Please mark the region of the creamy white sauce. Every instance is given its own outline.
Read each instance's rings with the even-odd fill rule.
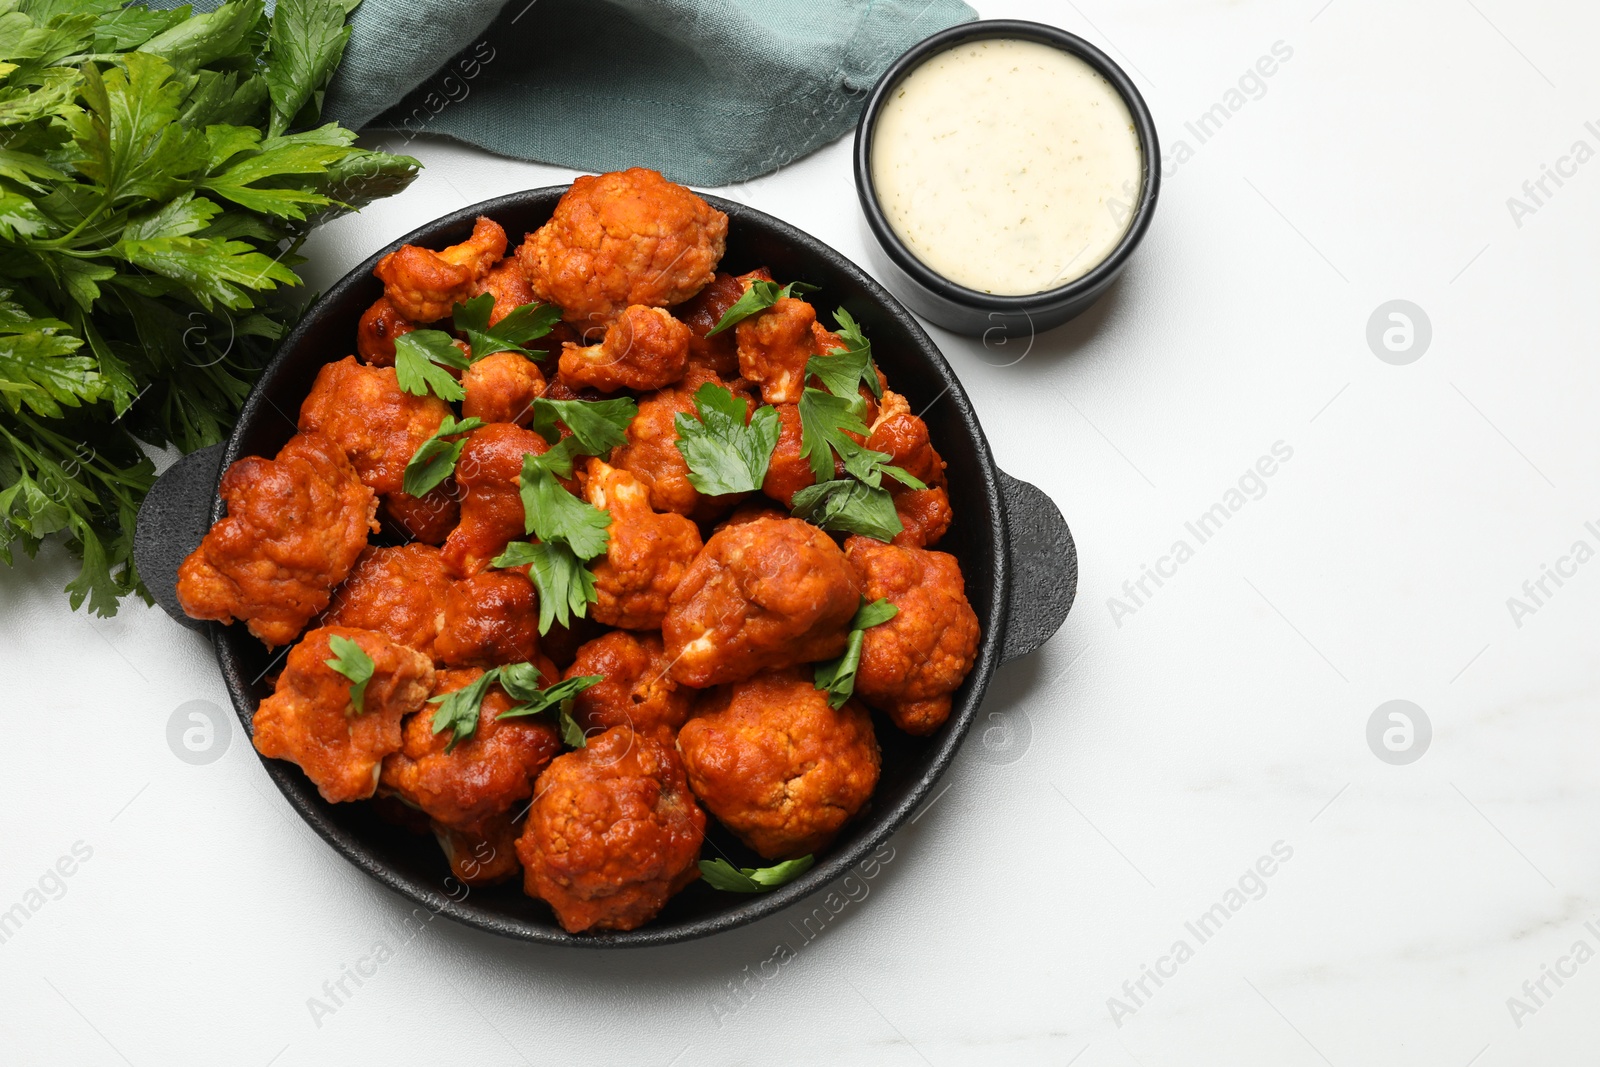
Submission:
[[[931,57],[907,76],[879,113],[871,148],[872,177],[880,205],[896,234],[933,271],[967,288],[999,295],[1026,295],[1057,288],[1089,272],[1113,251],[1129,227],[1142,187],[1142,150],[1128,105],[1106,79],[1078,57],[1045,44],[1018,40],[985,40],[961,45]]]

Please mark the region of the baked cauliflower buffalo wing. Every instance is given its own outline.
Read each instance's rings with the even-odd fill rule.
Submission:
[[[953,516],[946,487],[945,462],[932,445],[926,422],[911,412],[907,399],[892,391],[886,391],[866,442],[867,448],[890,455],[890,461],[926,484],[927,489],[917,490],[891,482],[891,495],[904,530],[893,539],[896,545],[920,548],[936,544],[948,529]]]
[[[433,720],[437,704],[429,703],[405,721],[399,748],[384,759],[379,784],[441,825],[472,830],[494,817],[510,812],[533,795],[534,782],[560,751],[560,739],[549,715],[515,717],[501,722],[498,715],[512,708],[512,699],[494,684],[482,700],[475,733],[450,749],[451,729],[434,733]],[[437,697],[462,689],[483,675],[480,669],[438,671],[431,696]]]
[[[357,352],[366,363],[373,366],[393,366],[396,357],[395,343],[398,338],[415,330],[416,326],[408,320],[384,297],[380,297],[362,316],[358,323],[357,338]]]
[[[592,615],[600,624],[635,630],[658,630],[667,611],[669,598],[703,546],[697,525],[679,514],[653,512],[647,488],[631,474],[595,458],[589,460],[585,494],[592,506],[610,511],[607,554],[592,565],[598,592]]]
[[[677,742],[693,791],[717,819],[767,860],[794,858],[826,846],[842,826],[864,806],[874,790],[880,770],[880,754],[868,712],[853,700],[837,710],[829,705],[827,694],[814,687],[809,669],[766,672],[713,693],[679,732]]]
[[[375,632],[343,627],[324,627],[311,631],[290,651],[272,696],[260,702],[253,719],[254,745],[262,755],[296,762],[328,802],[367,799],[377,790],[383,758],[402,747],[401,719],[422,707],[434,685],[435,671],[426,655]],[[336,635],[355,642],[372,662],[373,672],[366,685],[361,709],[352,705],[352,681],[326,663],[335,657],[329,640]]]
[[[605,331],[600,343],[586,347],[570,343],[565,346],[559,360],[560,377],[571,386],[596,388],[604,393],[620,389],[649,390],[661,388],[683,377],[687,363],[691,334],[689,328],[661,308],[632,304]]]
[[[690,482],[688,464],[677,447],[676,417],[681,413],[695,418],[694,392],[707,383],[727,387],[737,397],[749,399],[741,383],[723,381],[710,371],[693,370],[678,383],[645,396],[638,402],[638,413],[626,431],[627,441],[613,450],[610,462],[634,475],[649,489],[651,506],[656,510],[703,519],[713,518],[727,511],[737,502],[737,496],[704,497]]]
[[[965,595],[963,577],[955,557],[941,552],[886,544],[855,535],[846,542],[846,556],[862,578],[867,600],[886,598],[899,609],[894,617],[865,631],[854,691],[861,699],[887,713],[900,728],[914,735],[930,734],[946,721],[951,708],[951,696],[973,666],[979,637],[979,622]]]
[[[539,653],[537,595],[523,568],[487,570],[452,584],[444,598],[444,609],[435,646],[436,660],[451,667],[489,667],[535,660]]]
[[[373,273],[384,282],[386,300],[406,319],[413,323],[430,323],[449,316],[455,303],[463,302],[473,294],[475,283],[482,281],[505,254],[508,241],[503,228],[492,220],[480,216],[468,241],[437,252],[414,245],[406,245],[380,259]]]
[[[438,549],[430,545],[414,544],[394,547],[369,547],[362,553],[346,581],[335,591],[331,604],[320,620],[320,625],[372,630],[435,659],[435,642],[445,618],[445,603],[452,584]]]
[[[367,542],[369,532],[377,532],[375,496],[333,441],[320,433],[301,433],[290,439],[273,460],[250,456],[233,463],[220,481],[219,490],[229,514],[215,524],[178,570],[177,597],[190,617],[223,622],[244,621],[251,633],[271,647],[288,644],[312,618],[329,606],[332,589],[344,581]]]
[[[495,299],[488,320],[492,327],[518,307],[535,302],[536,298],[532,288],[520,263],[515,256],[509,256],[491,267],[481,278],[469,287],[468,299],[487,293]]]
[[[845,651],[848,626],[860,603],[861,583],[837,545],[822,531],[799,519],[759,519],[725,527],[708,540],[671,597],[662,631],[674,678],[697,689],[742,680],[758,672],[831,658]]]
[[[690,329],[688,366],[708,370],[724,378],[730,379],[738,377],[740,372],[734,331],[724,331],[714,336],[706,336],[715,328],[744,293],[745,285],[741,280],[727,273],[717,272],[710,283],[692,299],[672,309],[674,316]]]
[[[696,865],[706,820],[688,787],[680,761],[673,750],[622,725],[589,739],[587,746],[559,756],[537,781],[537,793],[516,849],[525,869],[525,892],[549,902],[563,928],[572,933],[588,930],[631,930],[654,918],[670,897],[700,875]]]
[[[801,299],[785,296],[770,308],[739,323],[735,328],[739,366],[742,377],[759,384],[763,400],[771,404],[795,404],[800,400],[805,386],[805,366],[808,360],[820,354],[817,338],[818,323],[812,305]]]
[[[545,393],[546,381],[535,362],[518,353],[507,351],[489,355],[472,363],[463,373],[461,379],[465,394],[462,410],[464,418],[476,417],[487,423],[512,423],[525,424],[531,420],[533,401]]]
[[[527,238],[517,253],[537,297],[561,306],[566,320],[582,329],[605,325],[630,304],[667,307],[689,300],[710,282],[724,251],[728,219],[687,188],[668,182],[656,171],[636,168],[626,171],[578,178],[559,202],[549,222]]]
[[[677,731],[690,716],[695,691],[679,685],[671,676],[662,638],[653,633],[638,634],[616,630],[581,645],[564,678],[600,675],[603,679],[575,697],[572,715],[587,734],[626,724],[638,733],[651,736],[671,747]]]
[[[338,444],[365,483],[378,493],[382,512],[414,538],[438,544],[455,523],[456,505],[447,493],[438,489],[421,499],[403,493],[405,467],[419,447],[437,431],[444,419],[452,414],[449,405],[433,395],[417,396],[401,391],[394,368],[363,365],[352,356],[323,366],[300,410],[299,429],[323,433]]]
[[[513,819],[513,812],[506,812],[485,820],[469,829],[450,827],[436,822],[430,823],[430,828],[456,878],[470,887],[488,886],[511,880],[523,870],[515,850],[515,841],[521,830],[521,822]]]
[[[461,493],[459,526],[450,533],[444,545],[445,564],[462,577],[482,572],[510,541],[525,536],[525,517],[520,492],[520,478],[524,455],[543,455],[550,447],[540,434],[506,423],[492,423],[471,433],[457,462],[455,477]]]

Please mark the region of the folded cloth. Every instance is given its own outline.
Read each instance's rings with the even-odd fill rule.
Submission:
[[[811,152],[853,128],[866,94],[890,63],[914,43],[937,31],[976,16],[961,0],[539,0],[365,0],[356,11],[343,63],[327,95],[323,116],[352,127],[448,136],[503,155],[599,172],[643,164],[685,183],[714,186],[751,179]]]
[[[757,177],[809,153],[854,128],[867,92],[897,56],[924,37],[977,16],[959,0],[559,0],[360,0],[344,57],[326,96],[321,118],[355,128],[447,136],[503,155],[598,172],[643,165],[689,185],[720,186]],[[213,10],[222,0],[188,0],[196,11]],[[143,0],[152,7],[174,7],[180,0]]]

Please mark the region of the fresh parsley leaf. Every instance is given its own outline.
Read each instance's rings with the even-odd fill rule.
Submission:
[[[818,482],[833,479],[835,472],[833,454],[837,453],[851,476],[875,486],[881,483],[879,468],[890,456],[867,448],[850,437],[850,433],[866,436],[870,431],[860,417],[859,397],[842,397],[807,386],[803,392],[798,407],[802,431],[802,455],[807,458]]]
[[[364,701],[367,684],[373,676],[375,667],[373,660],[356,641],[337,634],[329,635],[329,647],[335,657],[323,661],[327,666],[348,679],[352,683],[350,690],[352,714],[360,714],[365,710]]]
[[[350,33],[342,6],[325,0],[278,0],[271,20],[264,73],[272,103],[269,131],[274,137],[294,125],[304,111],[313,122],[320,112],[324,93],[341,58]]]
[[[482,420],[474,417],[457,421],[453,416],[446,416],[439,429],[418,448],[405,468],[403,490],[406,494],[416,497],[424,496],[452,475],[466,442],[464,435],[482,427]],[[459,440],[449,442],[446,438],[463,434]]]
[[[500,677],[500,668],[493,668],[460,689],[429,699],[429,703],[439,704],[439,708],[435,711],[432,722],[433,734],[439,734],[448,728],[454,731],[446,749],[449,754],[459,742],[471,737],[476,730],[480,716],[481,704],[489,689]]]
[[[434,330],[416,330],[396,338],[395,346],[396,352],[395,367],[399,386],[404,392],[423,397],[430,391],[441,399],[451,402],[461,401],[466,396],[461,383],[444,368],[466,369],[470,364],[447,332]]]
[[[533,664],[519,664],[502,669],[502,685],[518,704],[499,717],[504,718],[527,716],[541,713],[573,699],[580,693],[605,679],[602,675],[577,676],[541,688],[542,676]]]
[[[542,689],[537,686],[542,677],[530,663],[503,669],[502,684],[519,704],[497,717],[501,719],[533,715],[552,710],[557,712],[559,730],[568,747],[579,748],[586,747],[586,737],[582,728],[572,716],[573,701],[577,694],[604,680],[602,675],[575,676]],[[509,677],[510,671],[526,667],[515,680]]]
[[[530,351],[522,346],[528,342],[547,335],[561,317],[562,311],[557,305],[533,303],[520,305],[491,327],[488,322],[495,303],[493,294],[484,293],[454,307],[453,323],[457,330],[465,334],[474,361],[499,352],[510,351],[534,358],[541,358],[547,353]]]
[[[888,490],[847,478],[818,483],[803,489],[794,496],[792,514],[826,530],[860,534],[886,543],[902,532],[903,527]]]
[[[558,716],[559,726],[564,742],[571,748],[587,748],[587,736],[584,730],[571,715],[569,707],[564,704],[559,709]]]
[[[884,597],[869,603],[864,600],[853,618],[844,654],[833,660],[819,663],[814,670],[814,687],[828,693],[828,703],[835,709],[841,708],[851,698],[864,642],[864,631],[889,620],[898,614],[898,608]]]
[[[745,320],[774,306],[781,299],[792,297],[796,294],[815,291],[819,287],[802,282],[792,282],[780,288],[775,282],[761,280],[753,281],[737,302],[729,308],[722,318],[705,336],[709,337],[717,335]]]
[[[726,891],[748,893],[764,892],[793,880],[811,868],[814,862],[814,855],[808,854],[796,859],[781,862],[773,866],[762,868],[735,868],[724,859],[700,860],[698,865],[704,880],[714,888]]]
[[[556,621],[564,627],[570,626],[572,617],[586,618],[587,605],[597,599],[595,576],[566,544],[512,542],[492,563],[497,569],[530,565],[529,578],[536,587],[539,604],[539,632],[543,636]]]
[[[603,455],[627,441],[626,430],[638,413],[637,402],[629,397],[598,401],[576,400],[551,400],[540,397],[534,400],[531,428],[553,446],[563,444],[558,424],[565,424],[571,432],[569,440],[576,439],[576,445],[567,446],[586,455]]]
[[[896,616],[900,609],[886,598],[881,598],[867,603],[865,598],[851,622],[851,628],[858,631],[868,629],[888,621]]]
[[[579,499],[562,486],[548,465],[538,462],[545,457],[528,455],[524,457],[520,491],[525,515],[526,532],[546,543],[558,542],[568,545],[580,559],[587,560],[605,553],[608,542],[607,533],[611,520],[608,512]]]
[[[834,312],[838,335],[848,346],[808,360],[805,375],[819,377],[832,395],[853,400],[859,396],[859,387],[865,383],[876,398],[882,399],[883,391],[871,353],[871,343],[866,338],[859,325],[842,306]]]
[[[802,430],[802,450],[819,482],[832,478],[835,473],[833,455],[838,454],[847,474],[873,488],[879,487],[885,474],[914,489],[925,489],[925,484],[901,468],[887,463],[891,456],[868,448],[849,435],[868,436],[869,429],[860,417],[860,397],[854,393],[849,399],[807,386],[802,395],[798,408]]]
[[[746,419],[748,404],[723,387],[707,381],[693,395],[698,419],[682,412],[676,416],[677,448],[689,467],[689,481],[696,490],[709,496],[758,490],[762,485],[781,432],[779,413],[771,406],[761,405]]]

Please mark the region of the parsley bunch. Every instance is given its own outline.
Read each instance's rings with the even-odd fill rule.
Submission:
[[[275,289],[298,284],[295,250],[316,222],[402,190],[416,174],[416,160],[354,148],[354,133],[335,124],[317,125],[322,97],[343,53],[354,0],[280,0],[269,19],[260,0],[232,0],[205,14],[122,5],[119,0],[0,0],[0,559],[10,564],[17,548],[31,556],[47,536],[62,533],[83,567],[66,589],[71,605],[113,615],[121,597],[140,588],[131,553],[136,508],[155,478],[147,446],[191,450],[223,440],[274,342],[298,313]]]

